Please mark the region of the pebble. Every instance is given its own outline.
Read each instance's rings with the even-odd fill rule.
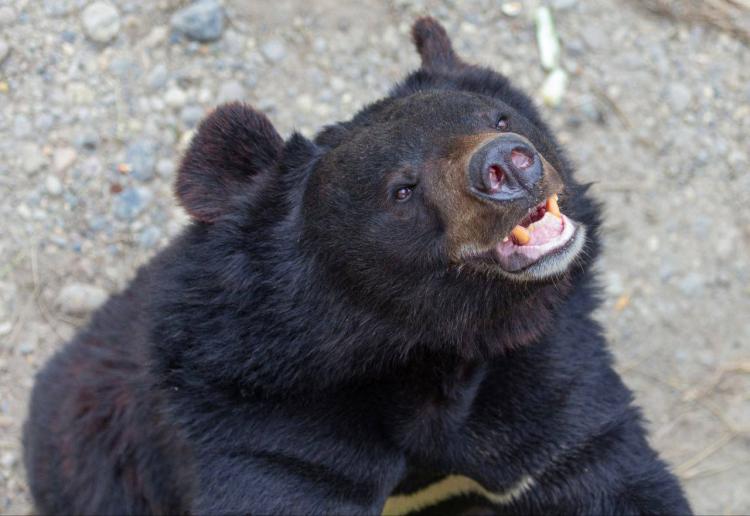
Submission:
[[[15,21],[16,15],[14,11],[11,7],[7,6],[0,6],[0,27],[12,25],[11,24]]]
[[[149,86],[152,90],[159,90],[165,86],[169,78],[168,71],[167,67],[163,64],[159,63],[150,71],[147,78],[147,82]]]
[[[18,115],[14,118],[13,125],[13,132],[15,137],[22,138],[31,134],[32,132],[32,125],[28,117],[24,115]]]
[[[188,105],[183,108],[180,113],[180,118],[186,127],[190,128],[195,127],[198,123],[204,116],[204,110],[201,106],[197,105]]]
[[[0,463],[3,467],[7,468],[11,468],[16,462],[16,457],[11,451],[5,451],[0,457]]]
[[[667,102],[674,112],[681,112],[690,106],[692,99],[692,93],[690,89],[687,85],[680,83],[671,83],[667,90]]]
[[[63,191],[63,187],[62,183],[59,178],[54,175],[48,175],[45,181],[45,187],[48,193],[53,196],[59,196]]]
[[[522,12],[523,6],[520,2],[514,1],[512,2],[506,2],[502,3],[500,8],[502,13],[509,17],[513,17],[517,16]]]
[[[181,89],[175,86],[170,88],[169,88],[165,95],[164,99],[167,105],[174,108],[181,107],[184,105],[187,100],[187,96],[185,92]]]
[[[131,176],[141,181],[148,181],[153,177],[156,164],[156,159],[157,147],[155,143],[149,140],[138,140],[133,142],[127,147],[125,160],[130,166],[130,172]]]
[[[593,24],[587,24],[582,29],[580,34],[587,46],[594,51],[602,51],[608,45],[610,38],[608,34],[600,27]]]
[[[85,34],[92,40],[98,43],[105,43],[113,39],[118,33],[120,29],[120,15],[116,8],[107,2],[97,1],[87,6],[82,13],[82,22]]]
[[[56,149],[53,155],[53,169],[57,172],[64,172],[74,163],[77,157],[77,153],[73,147],[65,147],[64,148]]]
[[[106,300],[108,296],[107,292],[98,286],[75,282],[66,285],[62,288],[57,297],[57,303],[60,309],[67,314],[76,315],[84,315],[94,310],[103,304]]]
[[[161,159],[157,162],[156,169],[157,173],[162,177],[167,178],[171,178],[175,171],[175,165],[173,161],[169,159]]]
[[[217,95],[217,104],[220,104],[232,101],[240,101],[244,99],[246,95],[244,87],[239,81],[231,80],[222,84]]]
[[[10,47],[8,43],[4,40],[0,38],[0,65],[8,55],[10,51]]]
[[[132,187],[124,189],[115,199],[113,209],[115,216],[122,220],[130,221],[136,218],[145,208],[149,203],[152,197],[151,192],[144,188],[139,188]]]
[[[171,25],[175,31],[185,36],[189,39],[204,42],[214,41],[220,38],[222,34],[224,26],[224,11],[221,5],[215,0],[201,0],[193,4],[177,11],[171,18]]]
[[[19,161],[22,170],[27,173],[32,173],[42,168],[47,162],[47,161],[40,148],[34,143],[27,142],[20,145],[19,148]]]
[[[30,355],[35,351],[37,347],[33,341],[27,340],[23,342],[18,346],[18,351],[23,355]]]
[[[267,42],[262,45],[261,50],[262,54],[270,61],[274,63],[280,62],[285,58],[286,54],[286,49],[283,42],[277,39],[274,39]]]
[[[159,241],[161,237],[161,232],[158,227],[153,226],[149,226],[140,233],[138,237],[138,242],[141,247],[147,249],[153,248]]]
[[[689,272],[683,279],[679,281],[678,287],[685,296],[693,296],[701,293],[704,285],[704,279],[702,275],[696,272]]]
[[[99,143],[99,137],[96,133],[92,132],[85,132],[76,136],[74,142],[77,148],[88,151],[92,151],[96,149]]]
[[[565,10],[575,6],[578,0],[551,0],[551,5],[554,9],[559,10]]]

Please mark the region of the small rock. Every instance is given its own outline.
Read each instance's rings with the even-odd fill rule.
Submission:
[[[279,62],[285,58],[286,54],[286,50],[284,44],[281,40],[274,39],[269,41],[262,45],[261,51],[266,58],[270,61],[275,63]]]
[[[118,34],[120,27],[120,16],[116,8],[107,2],[97,1],[87,6],[82,13],[82,22],[85,33],[92,40],[99,43],[105,43],[111,40]]]
[[[231,80],[222,84],[218,92],[217,99],[217,103],[220,104],[232,101],[240,101],[244,99],[246,94],[244,87],[239,81]]]
[[[23,342],[18,346],[18,351],[23,355],[29,355],[33,353],[36,349],[36,346],[34,342],[28,340]]]
[[[7,6],[0,6],[0,27],[5,26],[9,26],[15,21],[16,15],[14,11],[11,7]]]
[[[561,10],[565,10],[575,6],[578,0],[552,0],[551,5],[554,9]]]
[[[168,159],[162,159],[157,162],[156,168],[157,172],[161,177],[170,178],[173,176],[175,169],[175,165],[173,161]]]
[[[55,117],[48,113],[40,113],[37,117],[34,122],[34,127],[39,130],[47,132],[53,127],[56,121]]]
[[[605,275],[606,287],[605,287],[608,294],[614,297],[621,295],[624,291],[624,283],[621,275],[618,272],[612,271]]]
[[[60,180],[54,175],[49,175],[45,181],[45,187],[48,193],[53,196],[59,196],[63,191],[63,186]]]
[[[203,42],[208,42],[216,40],[220,38],[222,34],[224,26],[224,11],[221,5],[215,0],[201,0],[193,4],[177,11],[171,18],[171,24],[174,30],[190,39]]]
[[[610,36],[603,28],[596,24],[588,23],[583,26],[580,34],[589,49],[595,51],[603,51],[610,42]]]
[[[63,312],[73,315],[83,315],[94,310],[103,304],[106,300],[108,296],[106,291],[97,286],[80,283],[70,283],[62,288],[57,298],[57,304]]]
[[[0,39],[0,65],[8,55],[10,51],[10,48],[7,42],[2,39]]]
[[[137,140],[129,145],[126,151],[126,161],[130,168],[130,172],[132,176],[141,181],[145,181],[150,180],[153,176],[156,163],[156,156],[157,148],[155,143],[147,140]]]
[[[19,161],[22,170],[27,173],[32,173],[42,168],[47,162],[47,161],[40,148],[36,144],[30,143],[22,143],[19,148]]]
[[[521,2],[514,1],[512,2],[503,2],[500,8],[502,13],[510,17],[514,17],[519,15],[522,11],[523,7]]]
[[[14,118],[13,127],[13,132],[16,137],[22,138],[31,134],[32,132],[32,125],[28,117],[24,115],[18,115]]]
[[[71,43],[71,44],[75,42],[77,38],[77,34],[74,32],[70,30],[63,30],[60,35],[61,38],[64,42]]]
[[[135,188],[131,187],[122,191],[117,197],[114,203],[114,215],[121,219],[128,221],[134,219],[143,211],[150,201],[152,196],[151,192],[144,188]]]
[[[667,92],[667,101],[673,111],[678,112],[683,111],[690,106],[692,99],[692,94],[690,88],[684,84],[680,83],[673,83],[669,85]]]
[[[579,110],[584,117],[591,121],[602,125],[606,120],[604,113],[601,109],[599,101],[593,95],[582,95],[579,101]]]
[[[153,248],[159,241],[161,237],[161,231],[157,227],[153,226],[149,226],[142,231],[138,237],[138,242],[141,247],[147,249]]]
[[[183,106],[187,100],[187,96],[184,91],[177,87],[170,87],[166,93],[164,99],[168,106],[175,108]]]
[[[148,75],[147,82],[149,86],[152,90],[158,90],[164,87],[168,80],[168,72],[167,68],[163,63],[159,63],[150,71]]]
[[[147,47],[155,47],[161,44],[166,41],[169,35],[169,29],[165,26],[160,25],[153,28],[143,41],[143,44]]]
[[[0,465],[8,469],[12,467],[16,462],[16,458],[14,454],[9,451],[5,451],[0,458]]]
[[[53,169],[57,172],[64,172],[74,163],[77,157],[76,151],[71,147],[66,147],[55,150],[53,157]]]
[[[682,293],[687,296],[693,296],[701,293],[704,285],[704,279],[698,272],[690,272],[679,282],[678,286]]]
[[[196,126],[199,121],[203,118],[204,114],[204,110],[201,106],[197,105],[188,105],[183,108],[180,114],[180,118],[187,128],[191,128]]]
[[[77,147],[84,150],[91,151],[96,149],[99,143],[99,137],[96,133],[92,132],[88,132],[77,135],[74,142]]]

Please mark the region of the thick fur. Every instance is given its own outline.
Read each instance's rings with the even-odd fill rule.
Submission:
[[[631,394],[614,372],[601,329],[590,317],[599,300],[590,265],[598,250],[599,209],[573,177],[570,165],[529,99],[495,72],[465,64],[455,55],[443,28],[432,19],[421,19],[412,31],[424,65],[384,98],[346,122],[325,128],[313,142],[295,134],[284,144],[265,117],[242,104],[219,108],[202,126],[182,164],[176,194],[196,222],[140,272],[127,291],[112,298],[38,376],[25,433],[25,458],[33,497],[40,513],[372,514],[381,512],[389,495],[410,492],[421,479],[463,474],[493,493],[514,492],[500,504],[468,495],[452,503],[500,514],[685,514],[691,512],[678,483],[648,444]],[[517,283],[448,261],[443,251],[441,211],[418,192],[411,207],[391,208],[380,196],[383,178],[401,165],[423,166],[431,149],[479,124],[470,114],[486,108],[504,113],[564,177],[563,212],[589,228],[585,254],[567,274],[544,284]]]

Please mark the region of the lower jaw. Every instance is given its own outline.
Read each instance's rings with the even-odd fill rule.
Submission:
[[[512,280],[525,282],[532,281],[541,281],[558,277],[568,271],[583,248],[585,242],[586,228],[580,224],[575,224],[574,232],[568,240],[558,248],[541,257],[531,264],[515,270],[507,270],[498,263],[497,268],[501,275]]]

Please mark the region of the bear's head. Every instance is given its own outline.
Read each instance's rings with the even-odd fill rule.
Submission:
[[[596,245],[597,208],[571,176],[571,167],[530,100],[496,72],[465,63],[454,52],[444,29],[430,17],[417,20],[412,33],[423,64],[384,99],[366,107],[349,121],[324,128],[312,142],[297,133],[284,142],[264,115],[240,103],[219,107],[201,124],[179,171],[176,187],[178,199],[196,221],[187,237],[195,266],[191,272],[197,307],[220,298],[236,316],[238,338],[274,340],[274,353],[297,353],[312,370],[319,352],[351,371],[373,371],[420,353],[443,353],[476,361],[540,337],[560,304],[581,281]],[[219,321],[207,327],[221,332]],[[272,353],[264,347],[253,354]],[[248,360],[240,351],[235,360]]]

